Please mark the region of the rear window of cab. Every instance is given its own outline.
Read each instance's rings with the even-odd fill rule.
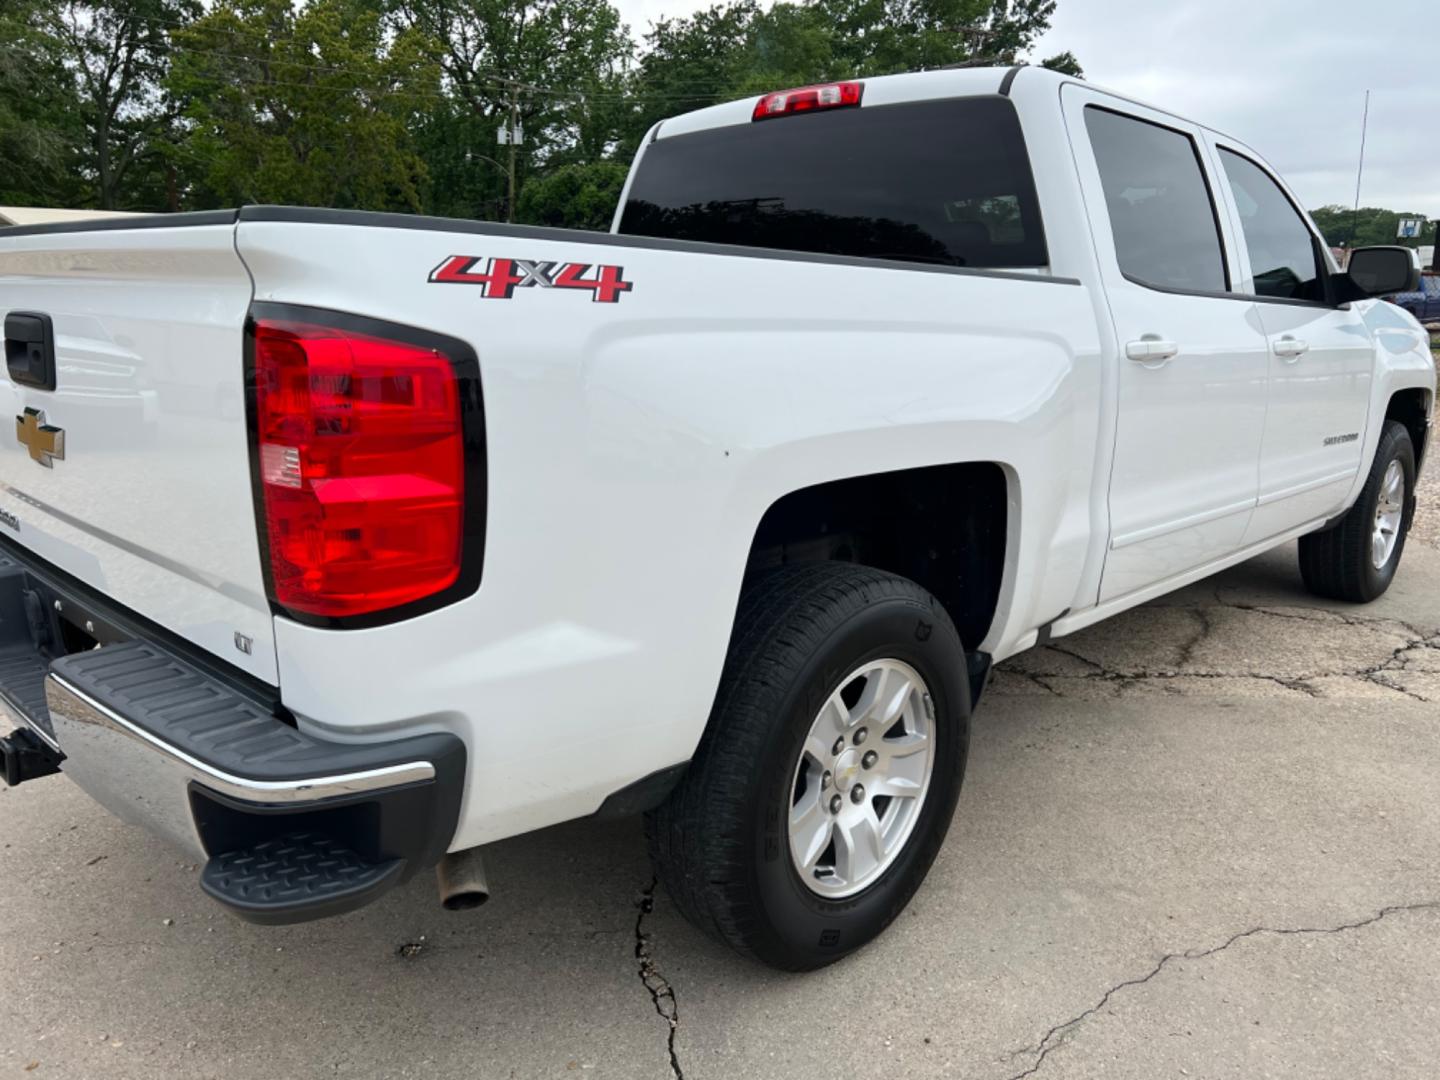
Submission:
[[[951,99],[813,112],[665,137],[645,148],[618,229],[624,234],[817,253],[991,269],[1044,267],[1048,258],[1031,168],[1016,111],[1008,99],[996,96]]]

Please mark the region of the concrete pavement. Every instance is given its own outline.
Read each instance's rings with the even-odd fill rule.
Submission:
[[[578,823],[499,845],[489,863],[495,898],[477,913],[443,913],[428,875],[361,913],[308,926],[262,930],[223,916],[197,890],[194,872],[160,842],[116,822],[61,778],[0,791],[0,1075],[94,1077],[617,1077],[621,1078],[934,1077],[1006,1080],[1022,1077],[1432,1077],[1440,1069],[1440,537],[1433,514],[1420,524],[1392,593],[1370,608],[1333,610],[1302,592],[1289,548],[1003,665],[977,720],[967,784],[946,847],[913,905],[876,945],[813,976],[785,976],[742,961],[693,932],[651,882],[637,823]]]

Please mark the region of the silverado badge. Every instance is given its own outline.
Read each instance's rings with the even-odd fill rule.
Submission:
[[[27,448],[31,459],[48,468],[52,468],[54,459],[64,459],[64,429],[44,424],[44,411],[26,407],[23,416],[16,416],[16,431],[18,441]]]

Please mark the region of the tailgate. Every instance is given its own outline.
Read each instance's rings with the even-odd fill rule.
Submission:
[[[17,543],[60,570],[258,678],[277,683],[272,623],[262,575],[253,501],[243,384],[243,330],[253,285],[235,250],[234,214],[201,216],[193,225],[155,227],[151,218],[117,228],[0,232],[0,311],[7,323],[7,362],[0,379],[0,508],[0,538]]]

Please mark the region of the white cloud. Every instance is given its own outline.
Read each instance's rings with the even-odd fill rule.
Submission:
[[[1348,0],[1311,0],[1303,5],[1266,0],[1191,0],[1181,9],[1153,0],[1060,0],[1051,30],[1035,48],[1038,58],[1067,50],[1075,52],[1092,83],[1148,101],[1230,134],[1252,146],[1277,168],[1307,206],[1353,203],[1365,89],[1371,92],[1361,204],[1418,212],[1440,219],[1440,147],[1433,135],[1440,112],[1440,61],[1427,43],[1435,12],[1434,0],[1398,0],[1371,9]]]

